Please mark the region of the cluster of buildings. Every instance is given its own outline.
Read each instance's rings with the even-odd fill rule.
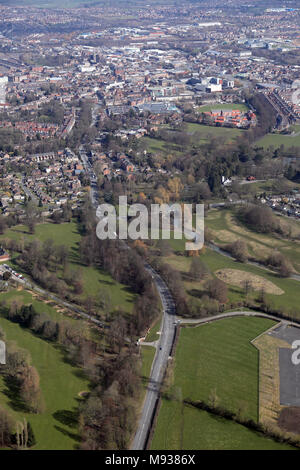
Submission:
[[[108,136],[122,143],[131,142],[132,138],[139,139],[167,125],[174,128],[191,112],[197,113],[200,105],[211,104],[211,110],[206,113],[206,124],[218,126],[247,127],[256,125],[256,110],[238,111],[233,103],[240,103],[254,90],[264,92],[278,112],[287,113],[287,124],[290,114],[299,116],[299,106],[293,102],[293,84],[299,76],[299,65],[291,57],[285,64],[284,57],[292,51],[297,55],[300,47],[298,10],[270,9],[255,15],[245,4],[237,16],[235,9],[216,7],[217,1],[200,4],[123,6],[119,8],[94,6],[69,10],[0,7],[0,126],[18,129],[29,140],[53,139],[70,135],[76,123],[80,126],[80,103],[88,99],[93,111],[92,124],[95,134],[92,138],[90,160],[98,169],[98,173],[109,178],[119,175],[129,178],[136,174],[163,170],[148,168],[147,157],[136,166],[129,150],[125,152],[107,150],[104,143]],[[28,194],[50,208],[58,207],[68,200],[75,208],[82,196],[81,178],[82,168],[80,159],[68,149],[59,152],[39,155],[26,155],[21,144],[18,153],[23,156],[1,155],[0,163],[3,168],[1,184],[4,211],[8,212],[13,201],[20,201]],[[48,120],[41,114],[49,102],[58,104],[64,111],[59,123]],[[31,171],[10,178],[5,168],[8,161],[19,167],[30,167]],[[222,103],[232,103],[231,109],[222,108]]]
[[[219,126],[224,126],[244,128],[255,126],[257,122],[256,116],[254,112],[250,110],[246,112],[242,112],[241,110],[237,109],[211,109],[213,110],[204,112],[204,115],[210,119],[213,123]]]
[[[57,210],[67,202],[73,210],[79,207],[83,199],[86,189],[82,187],[80,179],[80,174],[84,171],[80,159],[68,148],[61,151],[27,156],[13,156],[6,154],[0,155],[0,169],[2,174],[0,195],[1,207],[3,215],[8,215],[16,213],[20,214],[24,213],[24,200],[33,199],[42,209],[44,215],[48,215]],[[18,171],[14,172],[7,169],[13,166],[17,169],[26,167],[31,169],[24,175]]]
[[[273,210],[281,213],[281,214],[300,219],[300,192],[295,192],[291,195],[276,195],[268,196],[261,198],[261,202],[269,206]]]
[[[195,20],[188,22],[189,14],[185,15],[184,21],[174,23],[166,16],[163,22],[149,21],[146,9],[141,9],[141,18],[145,20],[139,27],[129,25],[86,29],[91,17],[91,9],[79,10],[87,19],[84,30],[80,34],[35,32],[22,37],[22,54],[18,55],[15,51],[21,48],[19,37],[4,40],[8,52],[5,57],[0,58],[6,90],[6,111],[9,116],[21,112],[32,113],[32,117],[18,127],[28,136],[38,133],[42,138],[56,134],[67,135],[74,127],[76,115],[72,105],[76,100],[87,99],[99,106],[98,118],[103,120],[107,116],[127,114],[130,109],[139,114],[172,115],[174,120],[180,114],[178,104],[190,103],[195,106],[202,103],[240,101],[243,90],[253,83],[275,85],[288,100],[292,92],[292,84],[299,74],[298,66],[281,64],[268,57],[261,57],[254,52],[263,41],[289,44],[289,50],[299,49],[299,38],[290,16],[296,12],[269,12],[254,18],[246,14],[242,25],[229,15],[226,21],[221,21],[217,11],[206,9],[201,21],[197,19],[197,8],[185,7]],[[36,122],[35,113],[42,105],[54,99],[65,107],[66,121],[63,129],[50,126],[42,126]],[[253,125],[256,119],[253,115],[243,116],[217,116],[217,124],[232,119],[233,125],[243,126],[247,122]],[[25,54],[40,58],[37,62],[45,60],[45,64],[30,64],[23,60]],[[168,11],[158,7],[160,16]],[[26,101],[28,94],[34,95],[34,99]],[[62,12],[62,18],[69,18],[68,13]],[[34,9],[27,18],[35,17]],[[59,14],[53,11],[53,19]],[[289,20],[289,29],[284,28]],[[19,99],[15,104],[12,97]],[[24,19],[24,12],[18,11]],[[51,61],[58,63],[50,66]]]

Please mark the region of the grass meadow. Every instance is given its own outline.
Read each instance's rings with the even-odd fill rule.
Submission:
[[[239,424],[216,416],[183,403],[184,399],[210,401],[212,393],[219,404],[234,412],[239,412],[246,418],[258,421],[258,350],[249,342],[254,338],[272,326],[274,322],[268,319],[240,317],[237,318],[220,320],[215,322],[191,328],[181,328],[174,361],[173,378],[170,388],[180,399],[176,401],[163,398],[152,442],[151,449],[199,449],[203,450],[240,449],[287,449],[291,447],[276,442]]]

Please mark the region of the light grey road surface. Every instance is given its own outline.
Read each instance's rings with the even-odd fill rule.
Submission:
[[[156,351],[155,357],[153,362],[149,380],[148,388],[138,426],[131,448],[134,450],[143,450],[146,446],[148,435],[150,428],[160,390],[161,384],[164,376],[171,351],[176,328],[175,321],[175,305],[173,299],[167,286],[160,276],[155,272],[151,266],[146,265],[146,269],[151,275],[155,283],[160,296],[163,308],[163,318],[161,332]]]

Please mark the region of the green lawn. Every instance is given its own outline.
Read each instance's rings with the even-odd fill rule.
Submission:
[[[275,148],[279,147],[282,145],[287,148],[294,147],[299,147],[300,145],[300,126],[295,126],[294,130],[297,135],[293,136],[294,135],[272,134],[268,134],[261,139],[256,142],[255,145],[257,146],[261,146],[265,148],[272,146]]]
[[[151,446],[151,450],[242,450],[288,450],[292,448],[287,445],[280,444],[239,424],[221,418],[189,406],[182,406],[176,402],[163,399],[158,421],[155,431]]]
[[[209,249],[207,249],[205,254],[201,255],[201,258],[210,269],[213,272],[219,269],[230,268],[253,273],[262,277],[272,282],[283,290],[285,294],[279,295],[266,294],[266,298],[271,302],[274,307],[284,309],[285,312],[290,314],[294,318],[300,318],[299,293],[299,283],[298,281],[286,278],[281,278],[276,274],[264,270],[252,265],[245,264],[232,260]],[[241,299],[241,294],[243,294],[243,290],[235,286],[230,286],[229,291],[229,300],[236,301]]]
[[[145,341],[150,342],[151,342],[155,341],[159,339],[159,335],[156,333],[160,331],[162,323],[162,318],[160,317],[159,319],[153,326],[150,330],[147,336]]]
[[[176,352],[175,367],[175,386],[181,389],[183,398],[189,398],[194,401],[199,400],[208,401],[211,392],[215,390],[221,405],[230,410],[236,412],[239,407],[245,408],[244,412],[247,417],[257,421],[258,415],[258,350],[249,342],[276,323],[267,319],[242,317],[221,320],[193,328],[182,328]]]
[[[212,391],[217,395],[218,404],[234,412],[240,410],[241,416],[258,421],[258,350],[249,342],[272,326],[274,322],[267,319],[240,317],[238,318],[226,319],[192,328],[181,328],[179,340],[176,351],[173,383],[170,388],[177,397],[177,401],[163,398],[151,447],[153,449],[280,449],[289,448],[234,422],[226,420],[182,403],[184,399],[209,401]]]
[[[293,318],[300,319],[299,292],[299,282],[295,280],[287,278],[281,278],[276,274],[256,266],[238,262],[205,247],[205,252],[200,254],[200,258],[209,269],[213,276],[215,271],[225,268],[229,268],[244,271],[255,274],[268,280],[283,290],[284,294],[280,295],[266,294],[266,298],[272,307],[281,309]],[[239,238],[245,238],[246,241],[258,241],[256,237],[259,237],[262,248],[267,247],[271,249],[278,248],[288,258],[292,261],[295,267],[300,269],[300,251],[298,245],[296,248],[293,242],[276,238],[276,247],[275,242],[270,235],[258,234],[250,231],[245,235],[238,232],[236,228],[229,226],[225,217],[229,210],[223,210],[221,211],[214,211],[216,217],[209,219],[207,216],[205,222],[207,227],[216,230],[227,230],[232,232]],[[171,238],[168,242],[176,253],[168,257],[163,257],[162,261],[170,264],[183,274],[188,272],[191,264],[192,258],[184,255],[186,239],[176,240]],[[203,283],[190,280],[183,276],[184,283],[188,294],[193,296],[195,300],[197,297],[197,290],[200,296],[204,288]],[[245,299],[245,293],[244,289],[228,284],[228,299],[232,302],[239,302]],[[256,301],[259,293],[255,291],[248,296]],[[280,245],[277,247],[277,241]]]
[[[45,302],[44,300],[39,300],[30,292],[26,290],[21,290],[13,289],[7,292],[0,292],[0,301],[4,301],[8,308],[12,302],[16,301],[18,305],[28,305],[32,304],[36,312],[41,314],[43,313],[49,316],[55,321],[59,321],[65,319],[69,322],[75,325],[76,324],[82,326],[84,329],[84,320],[78,316],[72,316],[71,312],[66,319],[66,312],[61,312],[56,309],[56,306],[54,301]]]
[[[270,272],[256,266],[238,262],[220,254],[206,247],[205,252],[200,254],[200,258],[209,269],[213,276],[215,271],[226,268],[244,271],[255,274],[270,281],[283,290],[284,294],[280,295],[266,294],[266,298],[272,307],[283,309],[283,311],[291,316],[291,318],[300,319],[299,292],[299,282],[295,280],[287,278],[281,278],[275,273]],[[188,272],[193,258],[178,254],[163,258],[163,261],[168,263],[183,274]],[[204,286],[203,282],[197,281],[192,281],[183,277],[184,284],[187,291],[188,295],[192,295],[194,299],[200,296],[204,293]],[[245,290],[239,287],[228,284],[228,298],[230,302],[238,302],[245,299]],[[254,300],[257,300],[259,292],[254,291],[248,296]]]
[[[233,212],[229,210],[221,210],[219,211],[212,211],[207,214],[205,221],[206,226],[215,231],[216,236],[214,236],[215,241],[222,246],[227,243],[222,239],[222,232],[218,235],[218,231],[222,231],[226,230],[237,238],[243,239],[247,243],[249,254],[259,261],[264,258],[275,249],[279,250],[291,263],[296,271],[300,272],[300,245],[295,241],[274,236],[273,234],[265,234],[257,233],[248,229],[234,218],[235,223],[232,226],[227,219],[227,215],[229,215]],[[281,278],[278,275],[259,268],[255,266],[239,263],[223,256],[208,249],[203,256],[203,261],[205,261],[213,272],[218,269],[227,268],[238,269],[260,275],[269,280],[285,291],[285,294],[278,296],[269,294],[267,297],[273,302],[275,306],[281,307],[294,314],[298,312],[296,317],[300,318],[300,311],[298,301],[299,282],[295,281],[291,279]],[[289,226],[296,238],[299,234],[300,228],[300,222],[284,218],[279,218],[280,222]],[[255,245],[255,251],[250,247]],[[236,292],[236,286],[233,291]],[[258,248],[261,251],[257,252]]]
[[[214,109],[220,109],[229,110],[227,109],[239,110],[243,112],[246,112],[249,108],[244,104],[238,103],[240,104],[232,103],[214,103],[216,104],[205,105],[197,107],[197,110],[199,113],[204,112],[208,112]]]
[[[201,145],[209,142],[212,138],[217,137],[224,139],[228,143],[241,135],[245,130],[235,128],[231,128],[208,126],[196,123],[184,122],[184,129],[191,137],[191,144]],[[145,143],[148,151],[154,154],[157,153],[162,153],[166,155],[171,154],[180,155],[182,152],[182,148],[174,143],[168,142],[158,138],[143,137],[142,141]]]
[[[187,132],[191,133],[199,140],[205,143],[213,137],[221,137],[225,139],[227,143],[233,140],[237,137],[239,137],[242,133],[247,131],[241,129],[221,127],[208,126],[196,123],[185,123],[187,127]]]
[[[29,331],[21,328],[18,324],[13,323],[0,316],[0,327],[5,331],[7,341],[15,341],[18,347],[28,350],[32,358],[32,364],[37,368],[40,378],[40,384],[46,408],[42,414],[31,414],[13,410],[13,405],[6,394],[6,386],[0,377],[0,404],[9,410],[15,418],[24,416],[32,425],[37,441],[35,449],[44,450],[53,450],[74,449],[78,445],[79,439],[77,427],[77,410],[80,399],[78,392],[88,390],[88,381],[82,375],[81,370],[70,365],[64,358],[62,351],[53,344],[34,335]]]
[[[147,381],[150,375],[152,364],[155,354],[156,349],[154,347],[150,346],[143,346],[139,349],[141,350],[142,362],[142,367],[141,374],[143,378]]]
[[[56,224],[52,223],[44,223],[36,225],[34,234],[30,234],[27,227],[23,225],[19,225],[6,230],[4,234],[0,236],[0,240],[7,238],[12,239],[19,240],[23,238],[25,242],[32,240],[37,239],[43,242],[49,239],[53,240],[55,245],[64,245],[71,249],[75,249],[81,238],[80,234],[78,231],[77,225],[74,221],[69,223]]]
[[[172,154],[181,154],[177,145],[163,140],[158,138],[143,137],[142,140],[144,142],[147,147],[148,152],[155,154],[155,153]]]
[[[155,354],[156,350],[154,347],[150,346],[142,346],[140,347],[142,363],[141,364],[141,377],[142,383],[141,404],[142,404],[146,395],[147,390],[148,386],[151,369]]]

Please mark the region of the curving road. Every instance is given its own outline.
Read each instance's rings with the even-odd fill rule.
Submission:
[[[179,318],[180,324],[193,325],[198,325],[208,323],[222,319],[242,316],[267,318],[275,321],[300,328],[300,322],[285,319],[269,314],[257,311],[252,310],[246,311],[241,309],[240,311],[235,311],[222,313],[214,315],[209,317],[201,318]]]
[[[147,264],[145,268],[150,273],[159,293],[163,308],[163,315],[161,332],[151,370],[148,387],[137,429],[131,448],[134,450],[143,450],[146,446],[147,440],[155,410],[157,400],[158,400],[161,385],[166,369],[171,351],[176,329],[175,304],[168,288],[166,284],[153,268]]]

